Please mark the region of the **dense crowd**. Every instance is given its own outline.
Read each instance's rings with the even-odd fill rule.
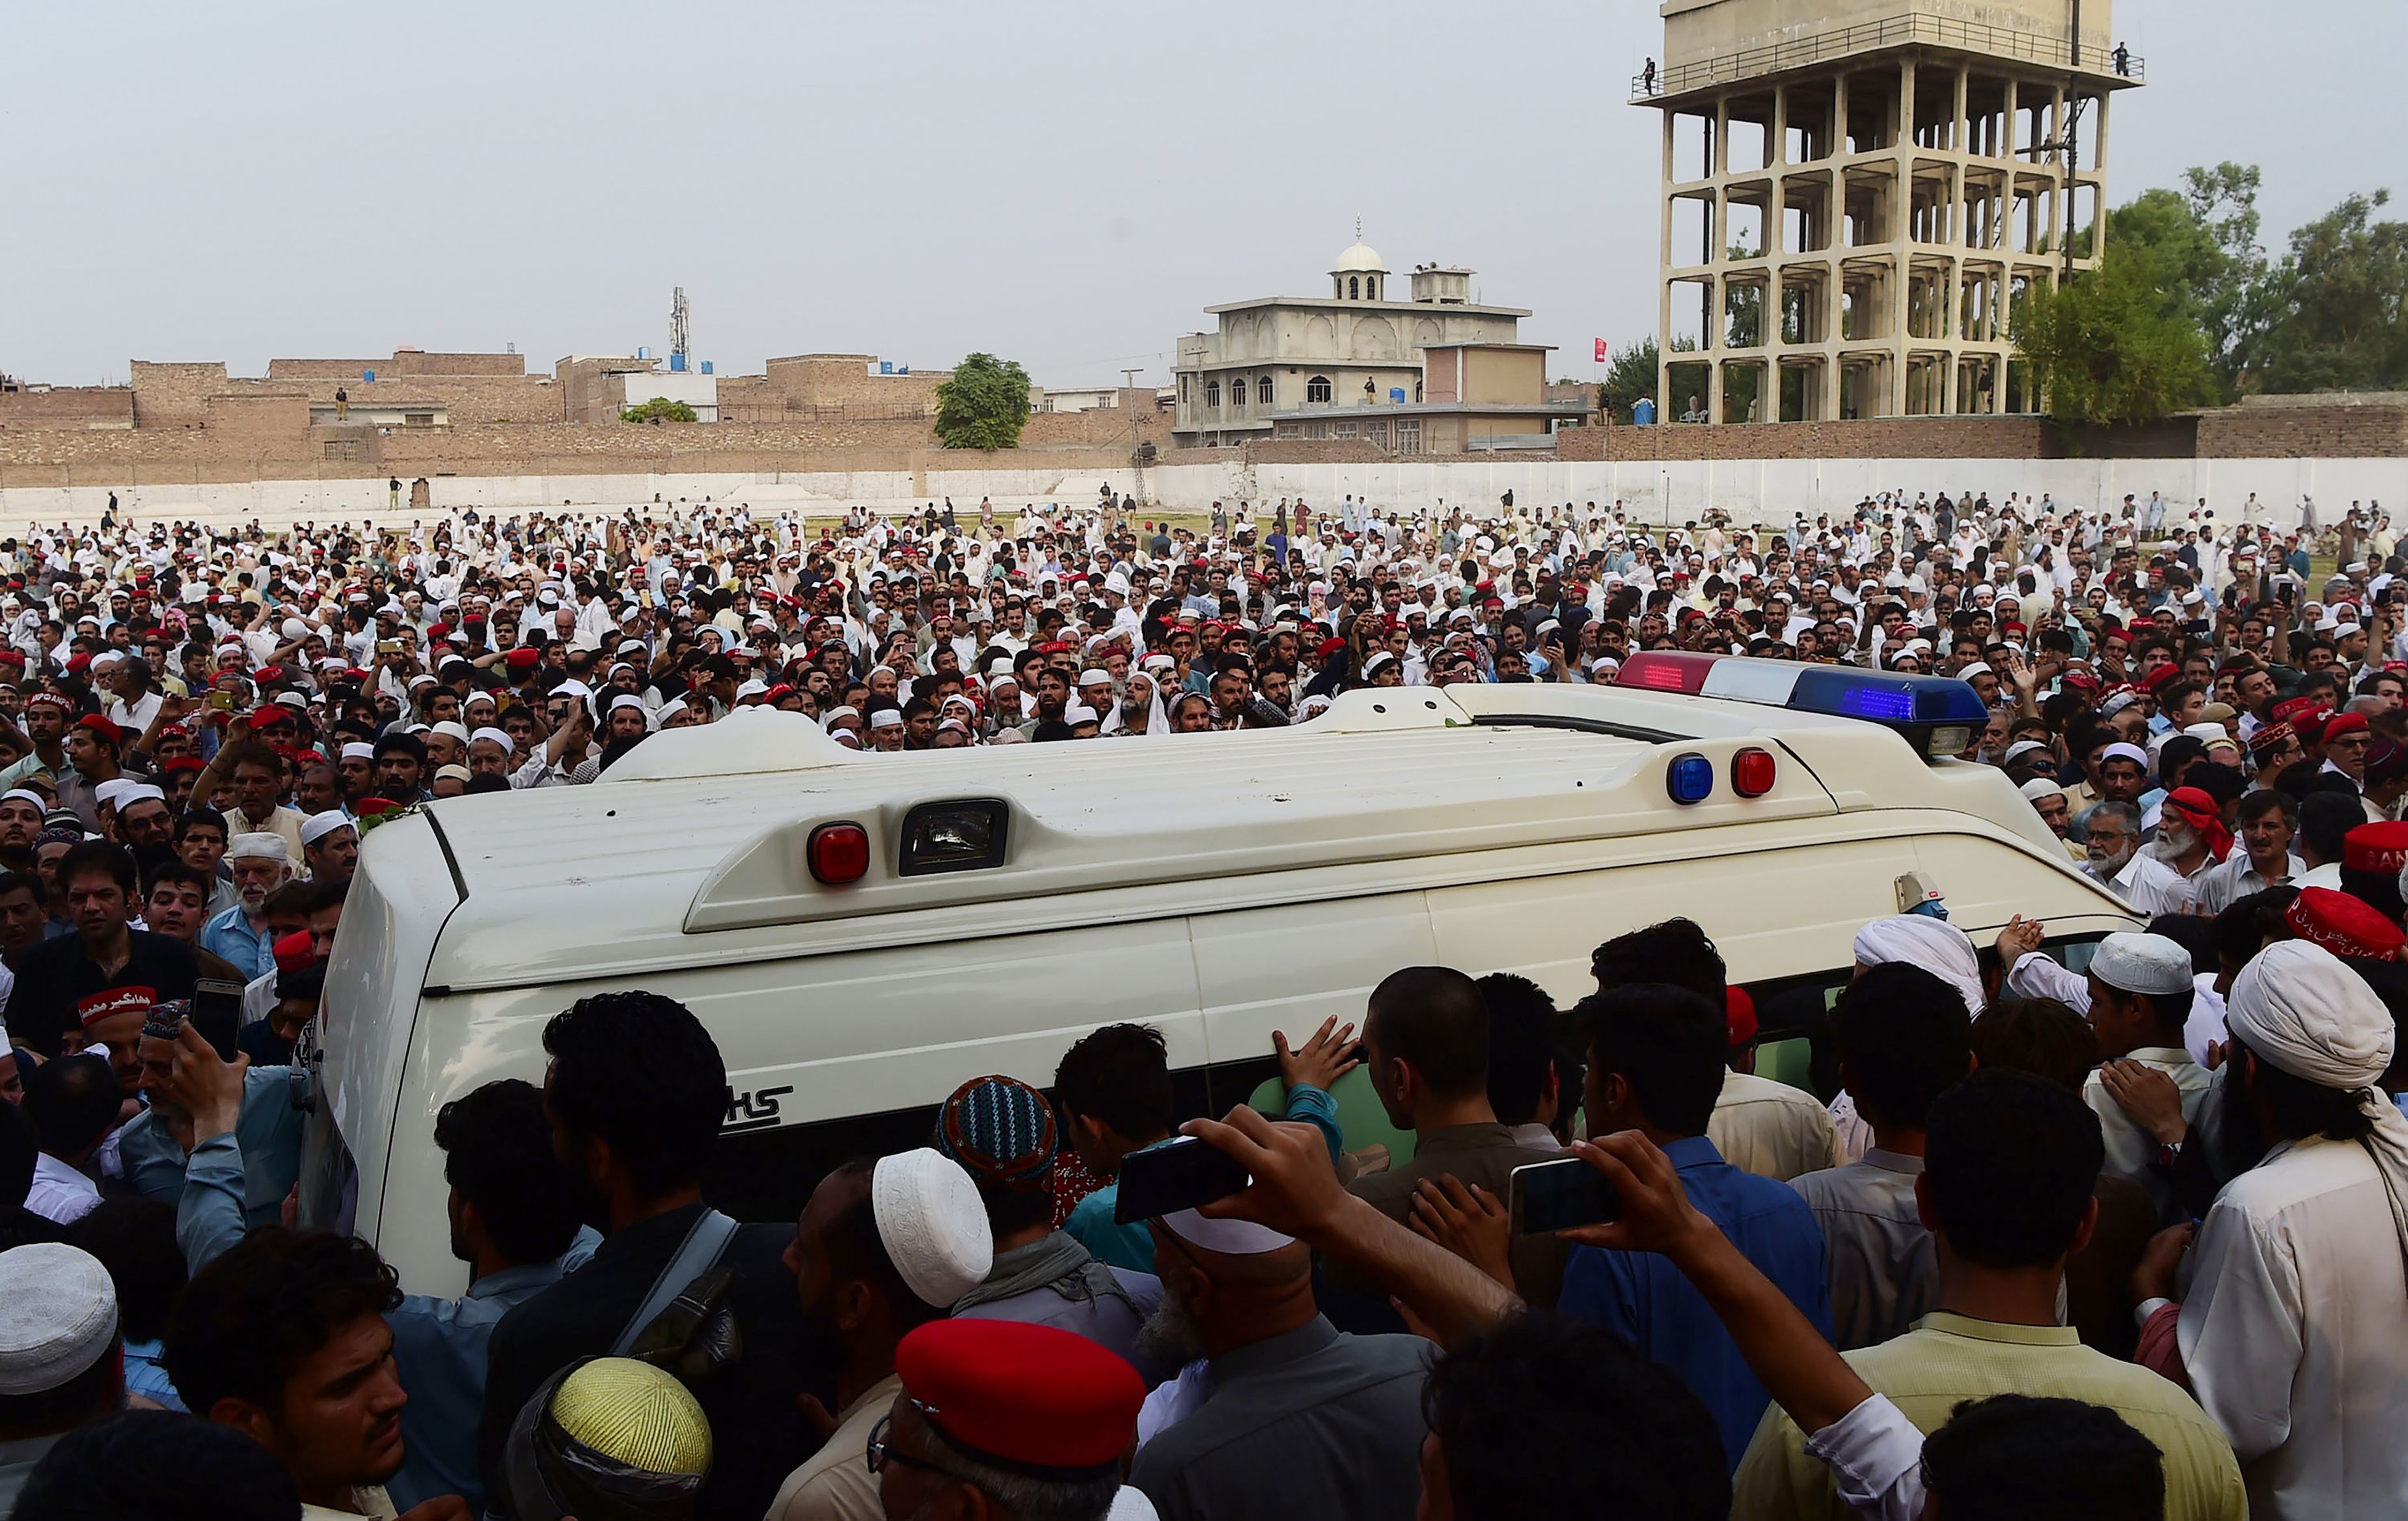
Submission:
[[[119,523],[0,541],[0,1501],[23,1517],[383,1515],[600,1521],[1328,1516],[2397,1517],[2408,1503],[2408,1136],[2397,1026],[2408,1004],[2408,618],[2388,520],[2375,503],[2279,535],[2259,511],[1895,495],[1781,527],[1642,528],[1616,508],[1239,507],[1176,528],[1120,503],[806,523],[715,504],[273,533]],[[1979,945],[1948,921],[1945,896],[1862,927],[1843,988],[1735,988],[1710,935],[1686,917],[1608,936],[1573,1006],[1511,973],[1415,966],[1277,1050],[1283,1108],[1183,1120],[1159,1031],[1110,1023],[1043,1071],[993,1075],[930,1096],[926,1144],[837,1167],[793,1222],[738,1224],[702,1198],[729,1086],[710,1032],[680,1003],[638,989],[583,997],[546,1026],[544,1081],[489,1083],[435,1115],[466,1295],[405,1294],[370,1244],[292,1223],[304,1122],[295,1101],[364,831],[428,797],[589,782],[649,736],[764,705],[812,714],[837,745],[896,750],[1291,725],[1358,684],[1610,681],[1633,651],[1741,653],[1962,678],[1992,710],[1964,759],[2000,768],[2070,855],[2149,925],[2076,945],[2023,918]],[[1184,1209],[1119,1219],[1129,1159],[1189,1139],[1235,1159],[1251,1183]],[[1520,1228],[1515,1169],[1570,1161],[1614,1201],[1562,1232]],[[1809,1040],[1814,1092],[1756,1071],[1765,1031]],[[1362,1084],[1409,1148],[1350,1140],[1340,1096]]]

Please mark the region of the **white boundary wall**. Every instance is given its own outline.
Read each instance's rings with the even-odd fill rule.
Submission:
[[[2178,516],[2202,496],[2221,522],[2236,521],[2254,492],[2268,522],[2296,524],[2302,492],[2315,498],[2322,524],[2332,525],[2353,499],[2389,502],[2394,509],[2408,509],[2408,458],[2372,459],[2068,459],[1778,460],[1715,462],[1588,462],[1457,460],[1378,464],[1183,465],[1149,471],[1149,485],[1165,504],[1190,508],[1244,499],[1257,503],[1299,498],[1324,509],[1351,495],[1381,506],[1434,507],[1440,502],[1492,511],[1509,489],[1518,509],[1595,501],[1602,509],[1620,499],[1632,518],[1654,524],[1696,520],[1711,508],[1727,511],[1738,521],[1786,521],[1793,511],[1842,513],[1881,490],[1931,494],[1985,491],[1995,503],[2010,492],[2071,507],[2117,504],[2127,493],[2144,504],[2152,491],[2162,493]]]
[[[2237,521],[2253,492],[2270,523],[2296,524],[2301,493],[2312,494],[2328,526],[2354,499],[2408,508],[2408,459],[2158,460],[1872,459],[1624,463],[1457,459],[1366,464],[1245,464],[1234,455],[1225,463],[1149,466],[1141,482],[1147,501],[1173,510],[1203,510],[1214,500],[1268,505],[1283,497],[1327,509],[1350,495],[1384,508],[1493,509],[1510,489],[1518,508],[1618,500],[1641,523],[1684,523],[1716,508],[1742,521],[1786,522],[1792,511],[1842,513],[1878,491],[2047,495],[2062,506],[2102,506],[2159,492],[2180,511],[2203,495],[2220,522]],[[431,478],[435,511],[612,510],[652,502],[743,502],[768,512],[798,508],[816,517],[837,515],[856,502],[894,510],[951,497],[958,513],[972,511],[982,495],[1010,508],[1027,502],[1092,503],[1104,484],[1125,493],[1138,483],[1132,471],[928,469],[917,478],[908,471],[471,477]],[[298,521],[393,519],[382,479],[121,488],[120,502],[137,521],[194,518],[282,526]],[[107,487],[0,489],[0,534],[28,523],[96,522],[109,495]],[[410,518],[406,489],[398,520]]]

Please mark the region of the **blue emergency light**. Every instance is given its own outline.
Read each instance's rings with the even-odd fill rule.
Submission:
[[[1988,709],[1970,685],[1956,679],[1683,652],[1645,652],[1634,654],[1621,667],[1616,684],[1636,690],[1721,698],[1875,722],[1898,732],[1929,759],[1952,756],[1967,749],[1988,721]]]

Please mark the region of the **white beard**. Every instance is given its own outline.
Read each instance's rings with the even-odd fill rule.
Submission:
[[[2091,875],[2102,882],[2109,882],[2128,864],[2134,854],[2134,847],[2127,845],[2119,854],[2110,857],[2093,857],[2086,864]]]

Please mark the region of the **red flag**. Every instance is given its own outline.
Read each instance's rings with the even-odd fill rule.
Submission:
[[[1594,363],[1603,364],[1608,362],[1608,341],[1600,337],[1594,340]]]

